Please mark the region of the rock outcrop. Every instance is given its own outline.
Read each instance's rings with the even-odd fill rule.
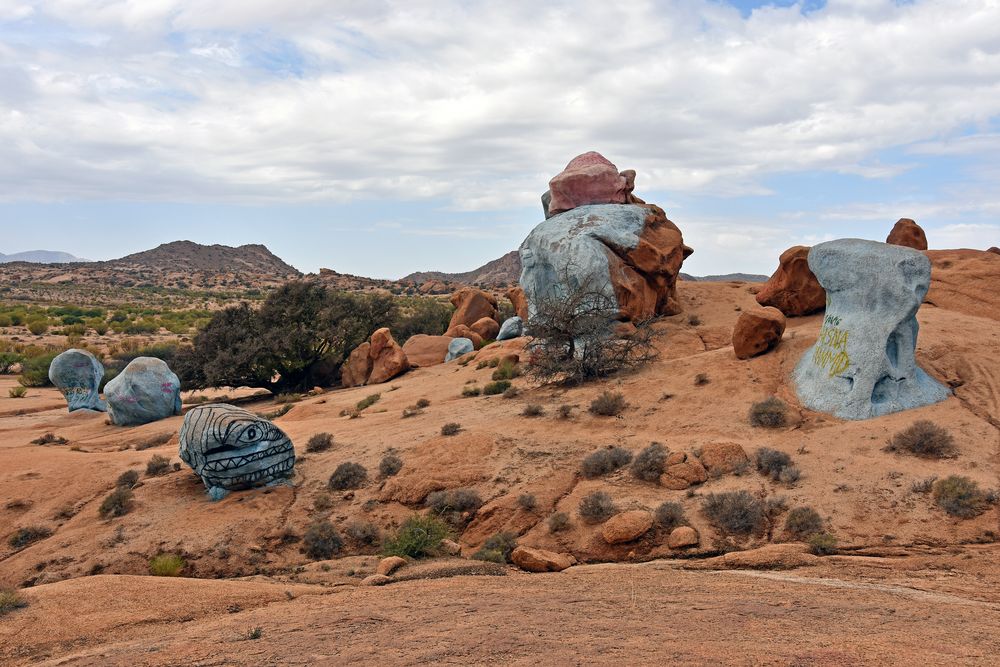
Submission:
[[[924,302],[938,307],[978,317],[982,317],[1000,321],[1000,254],[967,249],[933,250],[923,252],[932,263],[930,288]]]
[[[369,341],[361,344],[350,355],[341,370],[342,386],[349,387],[383,383],[409,370],[410,365],[406,354],[393,338],[388,328],[381,328],[373,333]]]
[[[994,246],[989,248],[986,252],[995,254],[1000,255],[1000,247],[999,247]]]
[[[105,370],[100,361],[89,351],[77,349],[69,349],[56,356],[49,365],[48,376],[53,385],[58,388],[67,400],[69,412],[84,409],[106,411],[107,405],[100,399],[99,389]]]
[[[704,483],[708,478],[707,471],[701,462],[695,457],[684,452],[674,452],[668,457],[665,470],[660,479],[660,485],[673,490],[684,490],[694,485]]]
[[[470,327],[463,324],[459,324],[450,327],[446,332],[445,336],[450,337],[454,339],[463,338],[471,340],[475,348],[479,348],[483,342],[483,338]]]
[[[634,541],[641,537],[653,527],[654,519],[650,512],[643,510],[632,510],[615,515],[602,525],[602,537],[607,544],[619,544]]]
[[[528,303],[523,288],[519,287],[520,286],[511,288],[506,291],[506,296],[513,306],[515,315],[521,318],[523,322],[527,322],[528,316]],[[520,256],[518,256],[518,263],[520,266]]]
[[[743,447],[736,443],[723,442],[719,443],[710,443],[703,446],[699,456],[699,460],[709,473],[731,473],[744,466],[748,465],[749,459]]]
[[[226,404],[208,404],[194,407],[185,415],[179,438],[179,457],[198,474],[213,500],[219,500],[231,491],[286,482],[293,474],[295,454],[292,442],[282,430],[269,421],[243,409]]]
[[[828,306],[818,341],[801,359],[794,372],[797,392],[804,406],[845,419],[860,420],[939,402],[949,396],[949,391],[917,366],[915,356],[918,325],[915,316],[927,292],[931,278],[931,263],[923,253],[904,247],[857,239],[842,239],[817,245],[809,253],[809,266],[827,292]]]
[[[668,537],[667,544],[670,549],[683,549],[698,546],[700,537],[698,531],[689,526],[679,526],[672,531]]]
[[[530,572],[558,572],[566,569],[576,563],[575,558],[571,555],[523,546],[517,546],[511,554],[511,562],[523,570]]]
[[[452,316],[448,328],[451,329],[458,325],[464,325],[470,327],[484,317],[496,320],[498,314],[496,297],[476,288],[468,287],[455,292],[450,298],[450,302],[456,309]]]
[[[149,357],[137,357],[106,385],[105,392],[110,420],[114,424],[122,426],[140,425],[181,414],[180,380],[161,359]]]
[[[896,245],[907,247],[922,251],[928,249],[928,244],[924,230],[913,220],[908,218],[901,218],[896,223],[886,239],[886,243]]]
[[[453,338],[444,335],[438,336],[417,334],[412,336],[403,344],[402,349],[411,366],[426,367],[444,363],[448,352],[448,347]]]
[[[807,315],[822,310],[826,304],[826,294],[816,277],[809,268],[808,259],[810,248],[806,246],[794,246],[781,254],[778,268],[757,294],[756,299],[760,305],[773,307],[790,317]]]
[[[635,175],[634,169],[619,172],[616,166],[597,152],[592,151],[573,158],[562,172],[551,179],[549,185],[548,198],[543,197],[543,207],[547,218],[581,206],[593,204],[616,204],[637,203],[633,194]]]
[[[786,326],[786,318],[779,309],[772,307],[765,307],[761,309],[743,311],[738,318],[732,334],[732,341],[735,354],[738,359],[747,359],[764,353],[775,347],[780,341]]]

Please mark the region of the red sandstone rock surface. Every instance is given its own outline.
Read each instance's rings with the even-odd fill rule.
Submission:
[[[757,309],[743,311],[738,318],[732,334],[732,339],[734,351],[738,359],[747,359],[764,353],[776,346],[780,341],[786,326],[786,318],[779,309],[772,307],[765,307]]]
[[[757,294],[756,299],[760,305],[775,307],[785,315],[790,317],[807,315],[823,309],[826,303],[825,291],[809,268],[807,259],[810,248],[806,246],[794,246],[781,254],[778,268]]]
[[[482,318],[486,317],[496,320],[498,312],[496,299],[492,294],[473,287],[468,287],[455,292],[451,297],[450,302],[456,309],[449,323],[449,330],[458,325],[463,325],[470,327]]]
[[[342,369],[342,386],[347,387],[383,383],[409,370],[410,366],[406,354],[393,338],[388,328],[383,328],[374,332],[368,342],[363,343],[350,354]]]

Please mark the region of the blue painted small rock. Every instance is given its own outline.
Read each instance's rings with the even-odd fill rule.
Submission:
[[[507,340],[519,337],[523,334],[523,322],[521,317],[514,316],[505,320],[501,326],[499,332],[496,337],[497,341]]]
[[[295,459],[294,446],[286,434],[271,422],[243,409],[224,404],[209,404],[192,408],[185,416],[179,436],[179,457],[201,477],[211,499],[218,500],[231,491],[285,483],[292,477]]]
[[[449,362],[463,355],[474,351],[475,347],[472,341],[468,338],[458,337],[460,338],[455,338],[448,344],[448,350],[445,361]]]
[[[140,425],[181,414],[180,381],[163,360],[151,357],[138,357],[129,363],[121,373],[107,383],[105,392],[111,423],[122,426]]]
[[[49,379],[65,396],[70,412],[82,409],[105,411],[108,407],[99,397],[99,386],[106,370],[93,354],[85,350],[71,349],[56,356],[50,364],[48,372]]]
[[[918,329],[916,314],[930,285],[930,262],[924,254],[910,248],[857,239],[842,239],[813,246],[809,253],[807,264],[827,293],[826,313],[818,341],[801,359],[793,373],[799,398],[806,407],[845,419],[860,420],[936,403],[948,397],[951,392],[916,365],[915,352]]]

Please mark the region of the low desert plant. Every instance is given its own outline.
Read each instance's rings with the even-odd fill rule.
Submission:
[[[570,527],[570,518],[568,514],[564,512],[559,512],[552,514],[548,519],[547,524],[550,533],[556,533],[564,531]]]
[[[608,493],[601,491],[594,491],[583,498],[580,503],[578,510],[580,517],[587,523],[594,524],[603,522],[618,513],[617,507]]]
[[[8,540],[8,544],[15,549],[20,549],[32,543],[48,537],[52,535],[52,530],[43,526],[28,526],[20,528],[13,533]]]
[[[329,521],[321,520],[310,525],[303,535],[302,541],[306,556],[313,560],[326,560],[339,553],[343,546],[343,541],[333,525]]]
[[[356,410],[362,411],[378,402],[381,397],[381,393],[378,393],[367,396],[356,404]]]
[[[503,394],[503,398],[508,399],[515,398],[521,394],[519,388],[515,386],[512,386],[506,390]]]
[[[123,516],[129,512],[132,507],[133,493],[130,488],[119,486],[114,489],[102,502],[98,510],[100,518],[107,519]]]
[[[17,386],[9,389],[9,397],[17,399],[26,397],[27,392],[27,388],[22,386]]]
[[[390,477],[395,475],[403,468],[403,461],[399,456],[390,453],[385,455],[380,462],[379,467],[379,472],[382,477]]]
[[[657,522],[661,527],[668,531],[672,530],[677,527],[686,524],[686,520],[683,508],[681,504],[676,502],[668,501],[658,506],[654,515]]]
[[[429,407],[431,405],[431,401],[426,398],[420,398],[415,403],[416,407],[422,409]]]
[[[28,606],[26,600],[15,591],[11,589],[0,589],[0,617],[18,609]]]
[[[364,485],[367,480],[367,471],[365,467],[360,464],[352,462],[346,462],[339,465],[330,477],[328,483],[328,488],[332,490],[340,490],[357,489]]]
[[[500,381],[511,380],[520,376],[520,371],[516,363],[509,360],[499,363],[499,367],[492,374],[491,379],[495,381]]]
[[[632,462],[630,469],[632,475],[639,480],[650,482],[657,482],[665,470],[668,451],[661,443],[652,443],[639,453]]]
[[[332,434],[325,432],[312,435],[306,445],[306,452],[313,453],[323,452],[332,448],[333,444],[333,438]]]
[[[527,511],[534,511],[537,507],[537,499],[533,494],[527,493],[523,493],[518,496],[517,503],[523,509]]]
[[[491,535],[483,544],[479,550],[473,554],[472,559],[504,564],[508,563],[512,552],[517,547],[516,534],[508,532],[502,532]]]
[[[345,529],[345,534],[355,543],[362,546],[373,546],[380,543],[381,539],[381,532],[377,526],[370,522],[360,522],[356,521],[347,525]]]
[[[149,563],[149,573],[154,576],[175,577],[180,575],[186,565],[185,560],[177,554],[161,553],[151,559]]]
[[[483,388],[483,395],[495,395],[502,394],[511,387],[510,381],[504,380],[499,380],[486,384]]]
[[[886,451],[901,453],[905,453],[928,458],[948,458],[956,455],[956,448],[953,436],[947,430],[928,420],[918,420],[908,428],[893,435],[886,445]]]
[[[280,393],[275,396],[273,400],[274,404],[287,404],[299,402],[304,398],[303,394],[288,392]]]
[[[823,521],[819,514],[812,508],[803,506],[793,508],[786,517],[784,526],[787,533],[791,536],[798,539],[806,538],[823,531]]]
[[[558,407],[557,412],[557,416],[559,419],[566,420],[572,418],[572,412],[575,406],[568,404],[563,404]]]
[[[752,426],[768,428],[779,428],[786,425],[787,421],[787,405],[776,397],[772,396],[762,401],[753,403],[749,412],[749,421]]]
[[[382,547],[382,553],[386,556],[399,556],[417,559],[433,555],[439,551],[442,541],[448,537],[449,531],[448,525],[434,515],[414,515],[407,519],[398,530],[384,540]]]
[[[31,444],[38,445],[45,445],[56,444],[58,445],[65,444],[69,441],[65,438],[51,433],[45,433],[45,434],[31,441]]]
[[[153,455],[148,462],[145,473],[147,477],[152,477],[164,475],[171,470],[170,461],[168,458],[158,455]]]
[[[545,411],[543,407],[539,404],[526,404],[521,413],[522,416],[529,417],[536,417],[544,415]]]
[[[914,493],[925,494],[930,493],[937,478],[936,476],[931,476],[922,480],[917,480],[912,483],[910,490]]]
[[[467,513],[470,518],[484,503],[478,493],[474,489],[464,488],[463,489],[445,490],[433,492],[427,496],[425,503],[433,512],[453,525],[461,525]]]
[[[409,418],[417,416],[423,414],[423,410],[415,405],[409,406],[403,409],[402,413],[402,418]]]
[[[246,641],[252,641],[260,639],[263,635],[263,629],[259,626],[254,626],[256,627],[249,628],[244,632],[241,638]]]
[[[617,392],[605,391],[595,398],[590,404],[589,411],[593,414],[601,416],[616,416],[622,413],[627,405],[623,394]]]
[[[694,382],[695,386],[702,386],[706,385],[711,381],[708,375],[704,373],[699,373],[694,377]]]
[[[142,451],[148,449],[157,447],[167,443],[172,438],[173,434],[169,432],[150,437],[145,440],[136,443],[134,447],[136,451]]]
[[[755,460],[757,471],[764,475],[768,476],[777,481],[782,470],[787,466],[791,465],[791,457],[786,453],[764,447],[761,447],[756,451]]]
[[[581,473],[588,478],[595,478],[615,471],[629,464],[632,460],[632,453],[622,447],[615,446],[598,449],[583,459],[581,466]]]
[[[820,532],[812,535],[806,540],[810,547],[810,552],[815,555],[821,556],[836,553],[837,539],[833,534],[826,532]]]
[[[123,487],[131,489],[138,483],[140,476],[138,471],[134,470],[128,470],[120,474],[116,481],[116,487]]]
[[[450,422],[443,425],[441,429],[441,435],[446,436],[452,436],[458,433],[462,430],[460,424],[454,422]]]
[[[801,470],[796,466],[792,465],[788,465],[781,469],[778,475],[778,481],[784,484],[793,485],[801,478]]]
[[[933,491],[933,498],[936,504],[951,516],[962,518],[971,518],[979,515],[986,509],[987,497],[979,488],[976,482],[967,477],[955,475],[934,482]]]
[[[755,497],[745,490],[709,494],[703,501],[702,511],[712,524],[725,533],[736,535],[746,535],[759,531],[764,525],[766,519],[763,504]]]
[[[473,385],[468,385],[463,387],[461,394],[464,397],[476,397],[482,395],[482,390],[480,387]]]

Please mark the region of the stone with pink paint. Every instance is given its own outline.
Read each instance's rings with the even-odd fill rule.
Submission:
[[[585,205],[596,204],[615,204],[638,203],[632,192],[634,186],[635,170],[619,172],[616,166],[596,151],[590,151],[574,158],[561,173],[550,180],[548,197],[543,197],[543,206],[548,217]]]

